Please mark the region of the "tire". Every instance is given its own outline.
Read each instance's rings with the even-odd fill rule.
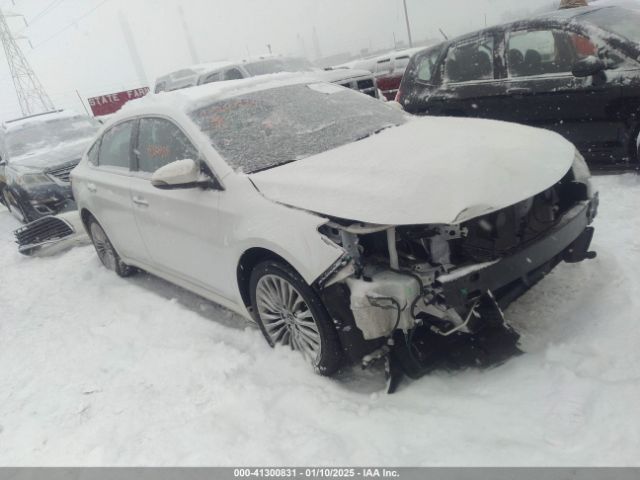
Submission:
[[[11,214],[22,223],[28,223],[33,220],[26,212],[20,203],[11,193],[6,187],[2,193],[5,204]]]
[[[116,272],[121,277],[126,278],[138,272],[134,267],[127,265],[123,262],[113,246],[104,230],[98,222],[93,218],[89,220],[88,231],[97,254],[103,265],[108,269]]]
[[[342,351],[333,322],[317,294],[294,269],[280,261],[266,261],[259,264],[253,269],[250,280],[250,289],[251,301],[256,320],[267,342],[273,347],[280,345],[288,346],[293,350],[300,351],[305,359],[312,365],[317,373],[324,376],[330,376],[336,373],[342,365]]]

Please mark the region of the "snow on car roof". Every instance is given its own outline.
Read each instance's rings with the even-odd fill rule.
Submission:
[[[585,7],[569,8],[541,14],[535,17],[537,19],[545,19],[561,21],[570,21],[585,14],[606,8],[615,8],[619,6],[611,3],[603,4],[598,3],[598,4],[595,3],[590,6]]]
[[[193,65],[170,72],[158,78],[158,80],[163,80],[180,76],[188,76],[198,74],[209,71],[214,71],[224,69],[238,64],[237,62],[227,61],[220,61],[216,62],[210,62]]]
[[[184,112],[188,112],[217,100],[233,97],[249,93],[281,87],[306,83],[322,83],[313,73],[278,73],[237,80],[216,82],[187,89],[148,95],[144,97],[127,103],[109,123],[116,122],[123,118],[146,112],[155,108],[174,109]]]
[[[56,119],[62,119],[80,116],[77,112],[70,110],[56,110],[58,111],[47,112],[7,121],[1,124],[2,128],[5,132],[10,132],[10,131],[24,128],[30,125],[46,122]]]

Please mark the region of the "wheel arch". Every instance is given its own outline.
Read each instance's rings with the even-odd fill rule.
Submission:
[[[96,221],[97,221],[96,217],[86,208],[82,208],[80,212],[81,220],[83,225],[86,232],[86,233],[90,235],[89,228],[89,223],[92,219]]]
[[[237,283],[242,301],[245,306],[250,311],[251,304],[250,281],[252,271],[257,265],[265,261],[272,260],[281,262],[288,266],[298,273],[300,272],[288,261],[280,255],[269,249],[261,247],[254,247],[248,249],[241,255],[237,265],[236,274]]]

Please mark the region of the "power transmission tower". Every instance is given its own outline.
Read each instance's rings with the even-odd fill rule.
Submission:
[[[410,22],[409,17],[407,5],[407,0],[403,0],[404,9],[406,24],[408,36],[409,44],[410,48],[413,48],[413,41]]]
[[[15,38],[9,28],[6,17],[15,15],[5,15],[0,8],[0,40],[3,46],[22,113],[25,116],[54,110],[54,106],[17,43]]]

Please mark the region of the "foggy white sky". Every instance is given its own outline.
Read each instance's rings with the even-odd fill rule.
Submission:
[[[177,7],[181,4],[201,62],[240,58],[266,53],[268,42],[275,53],[302,55],[305,49],[311,59],[315,57],[312,30],[316,28],[323,56],[346,52],[357,53],[363,48],[393,48],[393,36],[406,41],[402,0],[17,0],[0,0],[2,10],[22,13],[32,24],[25,30],[22,20],[15,18],[9,20],[14,32],[27,36],[35,48],[31,49],[28,42],[21,41],[22,48],[57,107],[83,109],[74,91],[79,90],[82,98],[141,86],[131,62],[118,18],[119,11],[123,11],[130,23],[150,85],[158,75],[192,63]],[[408,0],[414,38],[439,38],[438,27],[451,36],[484,27],[485,15],[489,24],[502,22],[506,16],[517,15],[550,4],[549,0]],[[20,115],[4,54],[0,51],[0,120]],[[50,5],[55,6],[47,13],[38,17]]]

